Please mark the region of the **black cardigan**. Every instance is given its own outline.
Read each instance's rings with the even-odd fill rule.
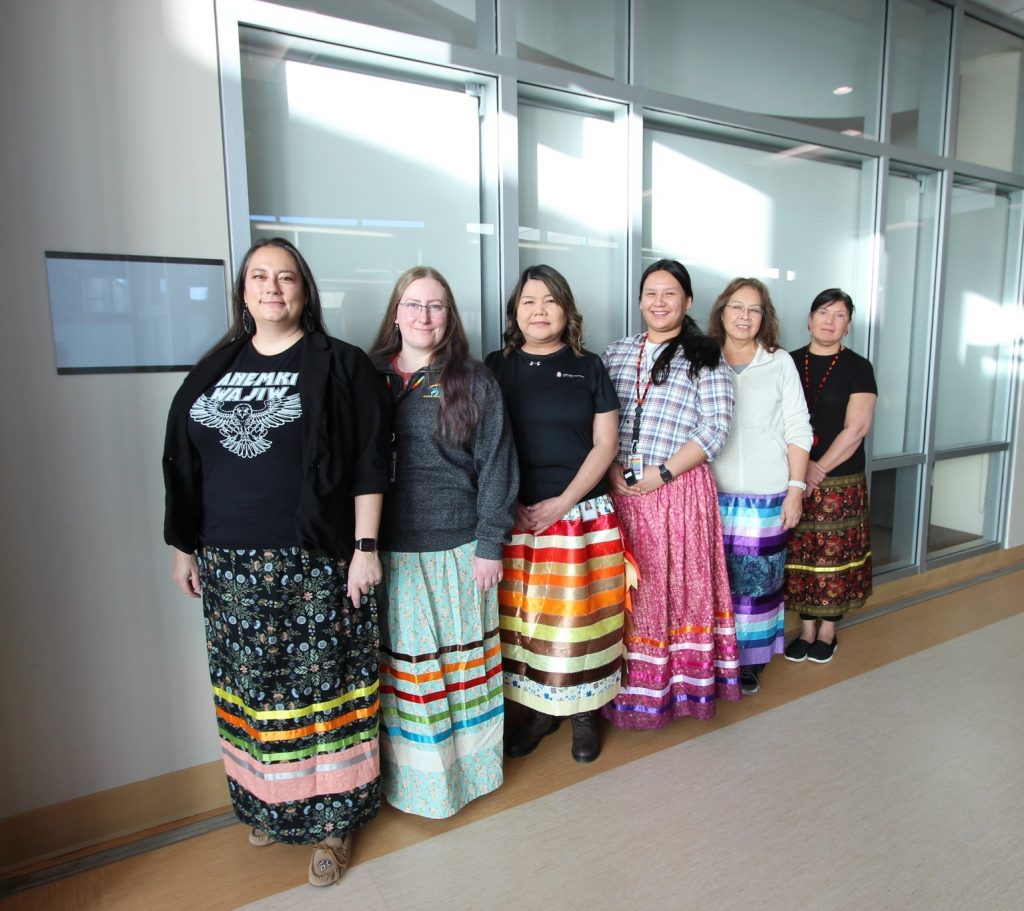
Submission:
[[[350,558],[354,549],[355,522],[353,497],[386,491],[391,404],[363,350],[330,336],[314,333],[307,335],[302,355],[300,392],[304,478],[294,520],[299,544],[337,558]],[[166,499],[164,529],[165,542],[189,554],[200,545],[202,485],[200,457],[189,441],[187,425],[189,410],[198,397],[224,373],[250,338],[244,337],[209,355],[190,371],[173,400],[168,417],[163,460]]]

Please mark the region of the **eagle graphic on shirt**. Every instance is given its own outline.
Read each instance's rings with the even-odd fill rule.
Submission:
[[[239,403],[226,407],[204,394],[194,403],[189,412],[191,418],[200,424],[220,431],[222,438],[221,443],[229,451],[242,458],[253,458],[270,449],[273,443],[267,438],[268,430],[291,422],[301,417],[300,395],[296,393],[289,396],[269,399],[260,410],[247,403]]]

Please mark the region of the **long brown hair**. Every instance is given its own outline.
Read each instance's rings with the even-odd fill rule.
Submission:
[[[408,287],[415,281],[425,278],[433,279],[441,285],[447,307],[447,316],[444,334],[437,348],[432,352],[430,362],[442,364],[439,382],[441,389],[441,404],[435,431],[444,442],[458,446],[467,446],[481,417],[472,393],[472,377],[479,364],[470,356],[468,339],[449,284],[439,271],[429,266],[416,266],[406,270],[396,281],[370,353],[371,359],[378,368],[386,367],[402,347],[402,338],[397,323],[398,306]]]
[[[726,341],[723,319],[724,308],[735,293],[745,287],[753,288],[760,295],[762,311],[761,323],[754,341],[770,353],[775,351],[781,346],[778,339],[779,331],[778,318],[767,286],[758,279],[738,277],[732,280],[718,296],[711,310],[708,327],[708,335],[716,340],[721,347]]]
[[[569,346],[577,357],[582,357],[583,319],[577,308],[571,288],[565,278],[555,268],[542,264],[526,267],[509,296],[506,307],[506,322],[503,338],[505,345],[503,352],[504,356],[509,356],[525,343],[525,338],[519,326],[517,317],[519,301],[526,283],[532,280],[540,280],[566,316],[566,325],[562,333],[561,341]]]

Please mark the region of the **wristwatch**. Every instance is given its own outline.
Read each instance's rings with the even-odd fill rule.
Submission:
[[[663,463],[658,466],[659,472],[664,483],[668,483],[673,480],[673,476],[667,467]]]
[[[355,549],[359,551],[368,552],[376,552],[377,548],[377,540],[374,538],[361,538],[355,540]]]

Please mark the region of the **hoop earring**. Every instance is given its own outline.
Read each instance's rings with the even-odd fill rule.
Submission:
[[[250,312],[246,307],[243,311],[241,322],[244,333],[251,335],[254,331],[254,323]]]
[[[307,333],[312,333],[316,331],[316,325],[312,314],[308,306],[304,311],[302,319],[302,324]]]

